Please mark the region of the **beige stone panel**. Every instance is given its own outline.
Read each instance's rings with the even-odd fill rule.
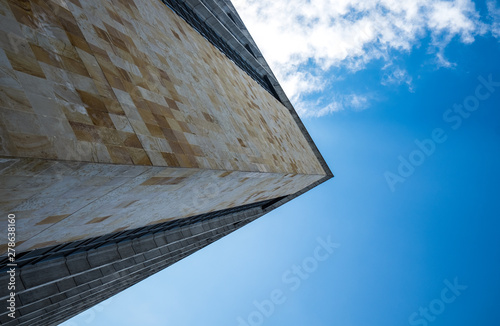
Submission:
[[[28,1],[31,8],[28,12],[12,0],[2,8],[5,18],[0,25],[0,61],[2,65],[2,89],[19,89],[10,96],[0,93],[0,103],[9,103],[3,107],[57,118],[63,128],[56,135],[46,127],[29,133],[28,139],[51,146],[61,143],[77,142],[71,157],[81,154],[80,160],[92,159],[99,163],[108,158],[108,163],[129,164],[150,164],[198,168],[244,170],[313,174],[323,174],[320,164],[286,108],[160,1],[81,1],[78,5],[69,1],[38,0]],[[123,139],[121,143],[116,142],[116,131],[131,132],[130,127],[137,134],[148,159],[143,159],[141,149]],[[59,156],[61,151],[47,148],[44,153],[23,151],[11,154],[67,159],[68,155]],[[89,155],[89,149],[107,145],[108,155]],[[24,143],[14,147],[26,148],[27,137],[22,137],[8,134],[10,140],[20,140]],[[29,93],[30,104],[26,105],[22,90]],[[55,98],[60,106],[49,106]],[[16,101],[23,104],[13,109]],[[50,138],[59,137],[59,143]]]
[[[322,175],[309,175],[210,170],[86,163],[77,162],[73,163],[27,159],[2,159],[0,167],[2,173],[0,177],[0,198],[9,198],[8,202],[2,203],[1,208],[2,214],[15,213],[18,219],[18,240],[24,242],[19,246],[18,251],[29,250],[50,242],[61,243],[67,241],[97,236],[113,232],[119,229],[129,229],[242,205],[292,194],[320,179]]]

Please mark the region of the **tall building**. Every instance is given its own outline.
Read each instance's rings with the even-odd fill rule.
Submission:
[[[0,324],[5,325],[51,325],[59,323],[129,287],[237,229],[332,177],[329,169],[229,0],[0,0],[0,177],[1,243],[0,302],[10,304],[9,270],[15,269],[15,320],[10,309],[0,309]],[[15,228],[15,241],[8,233],[8,223]],[[9,248],[14,249],[16,256],[8,255]]]

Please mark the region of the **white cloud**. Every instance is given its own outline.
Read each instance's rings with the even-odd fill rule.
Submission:
[[[323,90],[325,86],[325,81],[319,76],[313,76],[310,72],[297,70],[293,71],[287,71],[283,69],[286,74],[283,79],[282,87],[287,90],[287,94],[290,94],[290,99],[293,101],[298,99],[299,94],[305,93],[306,94]]]
[[[487,4],[489,15],[492,21],[491,29],[491,33],[497,38],[500,38],[500,8],[497,7],[495,1],[488,1]]]
[[[383,76],[381,81],[382,85],[391,86],[389,85],[394,85],[398,86],[404,84],[407,86],[409,91],[413,92],[412,78],[405,69],[402,69],[398,67],[393,68],[391,67],[384,67],[387,72]]]
[[[323,90],[330,80],[331,72],[326,78],[329,68],[344,68],[352,72],[362,69],[373,60],[380,59],[390,62],[391,51],[410,52],[427,34],[431,37],[434,56],[438,65],[448,67],[453,65],[444,57],[444,48],[454,37],[465,43],[473,42],[475,36],[486,32],[473,3],[469,0],[444,1],[440,0],[337,0],[232,0],[246,25],[287,94],[303,116],[319,116],[353,106],[345,103],[349,95],[340,96],[341,100],[336,100],[332,95],[330,103],[308,102],[304,99],[306,95]],[[394,70],[385,82],[389,84],[397,84],[406,83],[411,90],[411,77],[403,70]],[[311,62],[319,69],[311,70]]]
[[[346,95],[335,95],[329,98],[327,104],[324,103],[325,99],[321,97],[315,101],[306,101],[299,99],[295,104],[295,108],[298,114],[302,117],[320,117],[329,114],[333,112],[337,112],[349,109],[359,111],[366,109],[370,106],[370,100],[374,100],[374,97],[369,95],[360,95],[351,93]]]

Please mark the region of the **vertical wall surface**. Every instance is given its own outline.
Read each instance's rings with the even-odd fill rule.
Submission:
[[[34,249],[164,222],[222,209],[230,208],[296,193],[304,187],[318,180],[323,176],[312,175],[211,170],[188,168],[173,168],[146,166],[99,164],[80,162],[63,162],[34,159],[2,159],[0,163],[3,167],[0,186],[9,200],[2,204],[1,214],[6,217],[9,213],[17,215],[17,250],[22,252]],[[5,241],[0,249],[2,254],[8,250]]]
[[[0,11],[2,15],[0,61],[2,72],[0,102],[1,154],[4,168],[1,173],[2,191],[10,195],[2,197],[2,214],[13,213],[19,216],[19,250],[23,251],[163,221],[292,194],[322,178],[326,173],[286,107],[169,8],[159,1],[138,0],[134,1],[35,1],[1,0]],[[219,195],[200,205],[204,190],[209,184]],[[0,253],[5,253],[6,246],[0,244]],[[183,207],[172,207],[183,202]]]
[[[286,107],[278,101],[202,36],[160,1],[137,0],[133,1],[106,0],[102,1],[34,1],[2,0],[0,10],[2,15],[0,60],[2,67],[2,155],[9,156],[134,165],[145,165],[245,171],[308,174],[326,174]]]
[[[224,0],[0,0],[0,216],[16,214],[16,249],[19,266],[16,277],[17,319],[7,318],[7,311],[0,311],[0,325],[54,325],[140,281],[314,187],[333,176],[231,4]],[[7,244],[6,232],[0,231],[0,302],[8,298],[4,285],[9,280],[5,270]],[[0,224],[6,230],[3,217]]]

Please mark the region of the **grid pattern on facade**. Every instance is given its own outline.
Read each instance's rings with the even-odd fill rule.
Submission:
[[[84,240],[71,242],[44,248],[34,250],[23,253],[17,255],[16,262],[19,268],[23,266],[70,255],[74,253],[78,253],[102,247],[108,245],[118,243],[122,241],[135,239],[144,236],[175,229],[220,217],[226,215],[243,211],[258,207],[267,207],[282,199],[283,197],[217,211],[197,215],[190,217],[157,224],[149,225],[139,228],[117,232],[97,237],[89,238]],[[0,261],[0,265],[6,266],[8,259],[5,255]],[[4,266],[0,271],[8,269]]]
[[[183,19],[160,1],[133,0],[79,1],[29,0],[24,8],[17,0],[6,0],[0,16],[0,40],[0,66],[5,76],[0,82],[0,136],[4,141],[0,154],[7,157],[29,157],[42,159],[149,166],[160,166],[226,170],[324,174],[322,167],[312,157],[311,147],[292,118],[288,109]],[[236,39],[224,34],[228,44],[262,76],[267,74],[259,64]],[[273,87],[277,89],[274,79],[268,74]],[[212,27],[219,35],[224,35],[220,30]]]

